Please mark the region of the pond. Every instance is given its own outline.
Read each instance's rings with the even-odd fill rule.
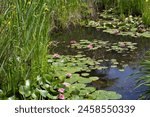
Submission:
[[[146,51],[150,49],[150,40],[147,39],[133,38],[129,36],[123,36],[113,35],[106,33],[102,32],[101,30],[97,30],[93,28],[87,28],[78,27],[74,28],[52,36],[53,41],[52,46],[50,49],[50,53],[57,53],[61,55],[76,55],[80,54],[81,55],[83,54],[97,61],[101,67],[94,69],[90,72],[90,76],[95,76],[99,77],[99,80],[93,82],[87,85],[95,87],[96,89],[100,89],[114,91],[122,95],[122,99],[126,99],[130,100],[139,99],[140,96],[146,92],[147,88],[147,87],[143,86],[137,87],[138,86],[137,81],[140,77],[140,75],[135,73],[141,72],[142,68],[140,65],[141,60],[143,60],[145,56]],[[88,48],[89,50],[86,49]],[[83,73],[78,73],[81,74]]]

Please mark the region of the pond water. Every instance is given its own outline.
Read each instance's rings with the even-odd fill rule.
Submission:
[[[137,88],[137,80],[138,80],[140,76],[139,74],[134,74],[140,72],[142,68],[140,65],[140,60],[144,59],[146,51],[150,49],[150,40],[146,39],[134,38],[132,38],[128,36],[122,37],[124,36],[109,35],[111,34],[103,33],[100,29],[99,31],[94,29],[95,28],[86,28],[76,27],[78,28],[70,29],[70,31],[65,31],[60,34],[56,34],[52,36],[53,40],[52,48],[50,48],[50,53],[58,53],[61,55],[71,55],[84,54],[89,57],[93,59],[98,61],[102,60],[104,61],[100,63],[101,66],[106,67],[105,69],[97,70],[92,70],[90,73],[91,76],[98,76],[99,78],[100,79],[87,85],[95,87],[98,89],[108,90],[115,91],[120,94],[122,95],[122,99],[129,99],[127,100],[139,99],[140,96],[146,92],[147,88],[148,87],[142,86],[141,86]],[[91,51],[87,51],[83,49],[82,51],[77,49],[72,48],[68,48],[68,45],[70,45],[70,41],[74,40],[78,42],[81,40],[87,40],[91,41],[95,39],[96,40],[108,41],[109,43],[128,42],[137,43],[136,48],[137,46],[137,49],[131,52],[127,51],[126,53],[118,53],[114,51],[107,51],[108,49],[101,48]],[[112,67],[112,63],[110,62],[113,60],[117,61],[117,67]],[[109,46],[111,45],[106,45]]]

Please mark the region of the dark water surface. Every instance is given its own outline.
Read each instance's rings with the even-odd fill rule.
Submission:
[[[128,41],[136,43],[138,48],[136,51],[129,53],[125,54],[127,55],[119,54],[118,54],[114,52],[108,52],[104,49],[100,49],[93,51],[84,52],[85,55],[92,58],[96,60],[102,59],[106,61],[102,63],[102,65],[107,67],[107,69],[103,70],[93,70],[90,75],[93,76],[98,76],[100,79],[97,81],[93,82],[88,85],[96,87],[97,89],[101,89],[115,91],[122,95],[122,99],[126,99],[130,100],[137,99],[147,90],[147,87],[143,86],[136,88],[137,86],[137,80],[139,79],[140,75],[134,73],[140,72],[142,68],[141,69],[140,63],[144,58],[147,50],[150,50],[150,39],[133,38],[126,36],[125,37],[121,36],[112,35],[98,31],[94,29],[88,28],[80,28],[78,27],[69,31],[65,31],[60,34],[53,35],[53,37],[52,37],[54,41],[53,46],[50,50],[51,53],[57,53],[65,55],[76,55],[78,52],[78,50],[68,48],[67,46],[71,40],[75,40],[78,41],[82,39],[86,39],[91,40],[95,39],[108,41],[112,43],[122,41]],[[117,68],[112,68],[110,62],[111,59],[116,59],[119,64]],[[120,69],[124,69],[125,70],[120,70]],[[57,43],[60,42],[59,44]]]

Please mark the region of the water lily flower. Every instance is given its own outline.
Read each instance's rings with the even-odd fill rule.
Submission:
[[[72,84],[65,82],[62,84],[66,87],[68,87]]]
[[[60,55],[56,53],[53,55],[53,58],[60,58]]]
[[[92,43],[91,45],[90,43],[87,47],[87,48],[92,49],[93,47]]]
[[[62,94],[59,94],[58,97],[58,99],[64,100],[65,98],[66,97]]]
[[[78,43],[74,40],[72,40],[71,39],[70,44],[75,44]]]
[[[72,74],[71,73],[67,73],[66,76],[68,78],[72,77]]]
[[[116,35],[117,35],[121,32],[118,30],[117,30],[113,33]]]
[[[60,88],[59,87],[58,92],[63,93],[64,93],[65,89],[64,88]]]
[[[123,48],[127,45],[123,42],[119,42],[119,46]]]

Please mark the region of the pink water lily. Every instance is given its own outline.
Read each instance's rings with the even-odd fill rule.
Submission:
[[[71,39],[70,44],[75,44],[78,43],[74,40],[72,40]]]
[[[58,91],[60,93],[64,93],[65,89],[63,88],[59,88]]]
[[[60,55],[56,53],[53,55],[53,58],[60,58]]]
[[[71,78],[72,76],[72,74],[71,73],[67,73],[66,76],[67,78]]]
[[[90,43],[87,47],[87,48],[92,49],[93,47],[92,43],[91,45]]]
[[[62,84],[66,87],[68,87],[72,84],[65,82]]]
[[[66,97],[62,94],[59,94],[58,97],[58,99],[64,100],[65,98]]]
[[[117,35],[121,32],[119,30],[115,30],[114,33],[116,35]]]
[[[123,48],[127,45],[123,42],[119,42],[119,46]]]

